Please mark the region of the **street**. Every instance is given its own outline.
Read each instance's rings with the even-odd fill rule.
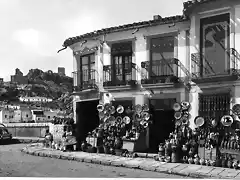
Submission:
[[[55,159],[43,157],[38,157],[25,154],[19,151],[27,144],[15,144],[11,145],[1,145],[0,152],[1,159],[0,160],[0,176],[3,177],[9,176],[7,177],[92,177],[96,178],[98,177],[105,178],[103,177],[112,178],[120,177],[125,178],[188,178],[181,176],[173,175],[154,172],[150,172],[139,170],[123,168],[106,166],[93,164],[83,163],[72,161]]]

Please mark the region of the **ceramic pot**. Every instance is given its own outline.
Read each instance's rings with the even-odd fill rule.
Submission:
[[[107,146],[103,146],[104,150],[104,153],[107,154],[111,154],[110,149],[111,148]]]
[[[224,158],[223,158],[221,163],[223,168],[227,167],[227,160]]]
[[[227,166],[228,168],[232,168],[233,166],[233,162],[230,158],[227,162]]]
[[[195,157],[197,158],[194,158],[194,162],[197,166],[198,165],[200,164],[200,160],[199,157]]]
[[[203,158],[199,160],[199,161],[201,165],[205,165],[205,160]]]
[[[161,144],[159,146],[159,156],[164,156],[165,150],[164,146],[165,145]]]
[[[218,158],[216,160],[216,167],[221,167],[222,159]]]
[[[189,164],[193,164],[194,162],[193,158],[191,156],[189,159],[188,157],[188,162]]]
[[[176,150],[172,152],[171,158],[171,162],[174,163],[178,163],[179,161],[179,156],[177,152],[176,151]]]
[[[209,160],[205,160],[205,162],[206,166],[210,166],[210,161]]]
[[[115,143],[115,149],[121,149],[123,145],[123,141],[119,138],[116,138]]]
[[[165,162],[170,163],[171,162],[171,158],[172,157],[168,156],[165,158]]]
[[[216,161],[215,160],[211,160],[210,163],[211,166],[216,166]]]
[[[183,156],[183,163],[188,163],[188,157],[187,156]]]
[[[238,165],[239,165],[238,161],[234,161],[232,165],[234,169],[238,169]]]
[[[84,152],[88,151],[87,150],[87,144],[88,143],[84,142],[81,144],[81,150]]]

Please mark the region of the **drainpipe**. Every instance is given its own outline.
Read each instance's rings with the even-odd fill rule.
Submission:
[[[58,53],[68,48],[66,47],[63,48],[57,51],[57,53]]]

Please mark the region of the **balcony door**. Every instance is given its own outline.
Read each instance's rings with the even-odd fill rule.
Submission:
[[[81,56],[80,61],[80,73],[81,85],[86,85],[95,83],[95,54],[88,54],[90,55]]]
[[[120,82],[124,84],[126,84],[127,81],[131,80],[132,76],[132,42],[124,42],[126,43],[121,43],[113,44],[112,49],[112,56],[113,78],[111,78],[117,82]]]
[[[201,72],[202,76],[206,76],[226,74],[229,73],[230,61],[230,56],[229,52],[230,48],[230,27],[229,23],[230,21],[230,17],[229,13],[225,14],[224,14],[206,18],[201,19],[200,22],[200,54],[202,54],[201,59]]]
[[[151,39],[151,56],[149,74],[150,72],[150,77],[168,76],[174,74],[173,65],[171,60],[174,58],[174,36],[168,36],[166,37],[160,37]]]

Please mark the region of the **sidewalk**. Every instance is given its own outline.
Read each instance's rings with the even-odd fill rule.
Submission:
[[[33,137],[13,137],[12,140],[13,144],[14,142],[19,143],[38,143],[43,141],[44,139],[45,138]]]
[[[64,152],[57,150],[41,147],[43,146],[39,143],[35,144],[32,144],[22,149],[22,152],[32,155],[46,157],[56,158],[66,160],[72,160],[82,162],[92,163],[105,165],[109,166],[113,166],[131,168],[139,169],[149,171],[153,171],[157,172],[175,174],[185,176],[189,176],[193,178],[219,178],[240,179],[240,170],[225,168],[207,166],[195,165],[184,164],[178,163],[170,163],[155,161],[154,159],[146,158],[129,158],[110,155],[81,152]]]

